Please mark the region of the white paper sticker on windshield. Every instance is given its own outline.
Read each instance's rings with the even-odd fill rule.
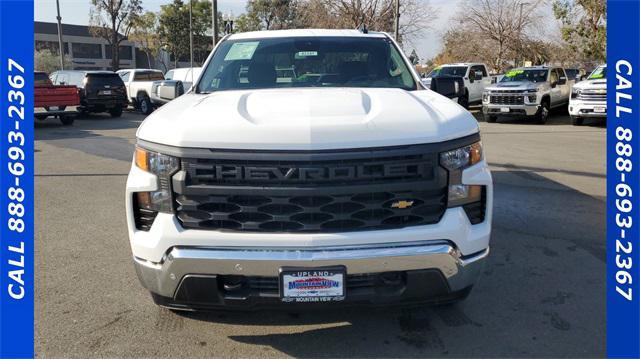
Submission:
[[[233,44],[225,57],[225,61],[244,60],[251,60],[255,51],[259,44],[258,40],[254,42],[241,42]]]
[[[298,59],[300,59],[308,57],[314,57],[318,56],[318,52],[316,51],[300,51],[295,54],[295,58]]]

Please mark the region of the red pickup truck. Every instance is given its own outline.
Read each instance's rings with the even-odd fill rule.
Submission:
[[[77,86],[59,86],[53,85],[46,73],[42,72],[34,72],[34,112],[36,120],[43,120],[50,116],[55,116],[59,118],[63,125],[71,125],[74,121],[77,111],[77,107],[81,104]]]

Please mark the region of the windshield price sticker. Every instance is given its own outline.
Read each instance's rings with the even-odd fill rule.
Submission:
[[[510,70],[504,75],[507,77],[514,77],[520,74],[524,73],[524,70]]]

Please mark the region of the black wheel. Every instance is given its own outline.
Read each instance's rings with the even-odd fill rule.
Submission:
[[[65,115],[60,115],[60,120],[63,125],[67,126],[72,125],[75,119],[73,116]]]
[[[582,126],[584,122],[584,119],[579,117],[572,116],[572,122],[574,126]]]
[[[489,123],[495,123],[497,120],[497,116],[493,116],[490,115],[486,116],[486,121]]]
[[[546,124],[548,120],[549,116],[550,108],[550,104],[548,99],[543,99],[541,105],[541,106],[536,115],[536,119],[538,123],[542,124]]]
[[[121,117],[123,110],[122,106],[118,106],[109,110],[111,117],[116,118]]]
[[[469,104],[468,93],[464,93],[466,94],[458,98],[458,104],[467,109],[469,108]]]
[[[153,110],[153,106],[149,98],[146,94],[140,94],[137,96],[137,100],[138,106],[141,112],[146,115],[150,114]]]

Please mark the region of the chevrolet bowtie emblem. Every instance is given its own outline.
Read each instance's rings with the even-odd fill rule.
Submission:
[[[391,206],[392,208],[405,209],[411,207],[414,203],[414,201],[410,201],[402,200],[401,201],[397,201],[392,203]]]

